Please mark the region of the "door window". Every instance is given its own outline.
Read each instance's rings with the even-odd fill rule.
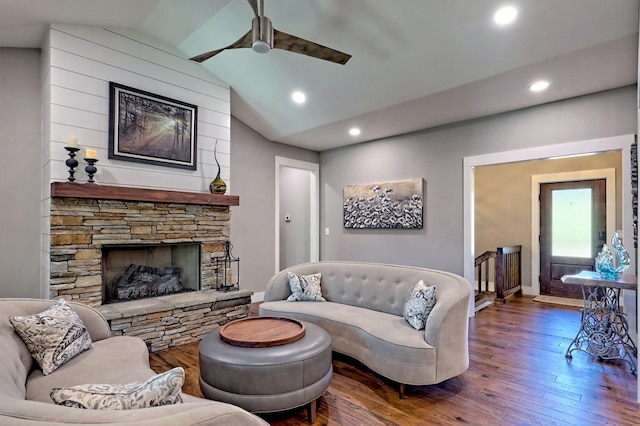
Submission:
[[[592,188],[580,188],[578,189],[556,189],[552,191],[552,216],[551,220],[552,226],[551,238],[552,256],[577,257],[592,257],[592,215]]]

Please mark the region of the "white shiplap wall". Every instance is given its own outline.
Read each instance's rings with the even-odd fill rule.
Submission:
[[[42,261],[41,296],[48,299],[50,268],[50,182],[67,180],[68,174],[65,162],[68,157],[65,148],[68,136],[76,135],[81,148],[97,150],[98,171],[94,178],[98,184],[198,192],[209,192],[209,184],[218,172],[213,153],[216,139],[218,143],[217,156],[221,166],[221,175],[231,192],[230,171],[230,87],[208,72],[199,64],[189,61],[182,53],[142,34],[91,27],[53,24],[42,47]],[[197,139],[197,171],[108,159],[109,117],[109,85],[111,81],[198,106]],[[86,182],[88,176],[84,171],[83,150],[77,157],[80,163],[75,175],[78,183]]]
[[[119,32],[94,27],[53,25],[50,31],[50,86],[51,90],[50,149],[50,181],[65,181],[68,175],[64,162],[67,157],[65,147],[68,135],[77,135],[80,146],[97,150],[98,170],[95,179],[98,183],[122,186],[202,192],[206,191],[217,170],[213,156],[215,141],[218,140],[218,157],[222,170],[221,175],[230,188],[230,88],[207,71],[199,64],[189,61],[180,53],[140,34]],[[197,160],[198,166],[196,171],[108,159],[109,99],[109,80],[198,106],[197,141],[198,145]],[[87,179],[82,160],[76,176],[81,183]]]

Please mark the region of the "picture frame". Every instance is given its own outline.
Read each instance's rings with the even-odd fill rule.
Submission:
[[[109,149],[108,158],[120,160],[193,170],[197,170],[197,120],[198,106],[116,83],[109,82]]]
[[[423,205],[424,191],[422,178],[395,181],[390,181],[375,183],[350,185],[346,185],[343,190],[343,226],[347,229],[423,229]]]

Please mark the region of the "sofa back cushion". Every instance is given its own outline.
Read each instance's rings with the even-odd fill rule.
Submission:
[[[446,293],[460,291],[461,285],[452,275],[445,272],[414,267],[371,263],[323,261],[298,265],[289,268],[276,275],[272,280],[283,280],[286,284],[286,271],[305,275],[322,272],[321,288],[323,296],[328,301],[366,308],[402,316],[405,303],[415,284],[422,279],[427,286],[436,286],[436,294],[439,301],[441,297],[446,298]],[[282,300],[287,298],[288,294],[277,295],[270,294],[268,300]],[[279,284],[274,287],[274,291],[288,290],[288,285],[283,286]]]

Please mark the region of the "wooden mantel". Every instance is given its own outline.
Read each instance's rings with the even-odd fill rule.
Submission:
[[[192,192],[149,189],[103,185],[91,183],[53,182],[51,185],[51,197],[61,197],[91,199],[101,199],[125,201],[135,201],[165,203],[211,205],[214,206],[239,206],[239,196]]]

